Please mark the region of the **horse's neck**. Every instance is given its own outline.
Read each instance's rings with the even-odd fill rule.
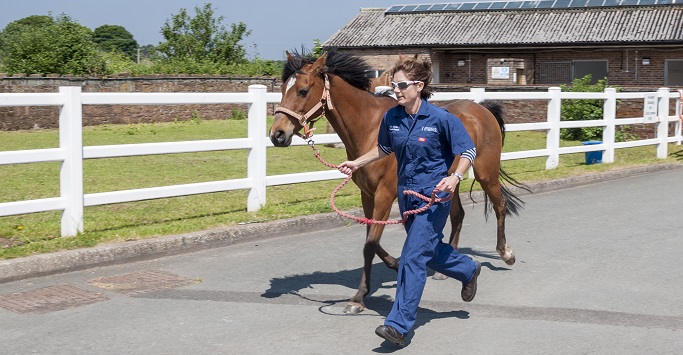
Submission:
[[[384,113],[396,103],[392,99],[376,97],[369,93],[353,87],[339,78],[334,86],[330,88],[330,99],[334,108],[330,110],[328,105],[325,114],[329,122],[344,144],[346,149],[348,158],[353,159],[357,158],[376,146],[379,126]]]

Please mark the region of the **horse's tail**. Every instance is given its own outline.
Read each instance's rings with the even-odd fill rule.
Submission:
[[[520,210],[523,208],[524,202],[504,184],[506,183],[531,193],[531,189],[526,185],[513,178],[500,167],[499,175],[502,182],[500,185],[501,193],[505,201],[506,215],[518,215]],[[501,145],[504,143],[505,135],[505,123],[503,117],[503,108],[499,103],[492,101],[484,101],[480,104],[490,111],[496,119],[500,128],[502,140]],[[488,195],[484,194],[485,204],[485,218],[488,219],[488,215],[492,211],[493,207],[489,202]]]
[[[502,138],[501,144],[504,144],[506,130],[505,129],[505,123],[503,117],[503,110],[502,106],[498,102],[485,100],[480,103],[480,104],[492,113],[494,117],[495,117],[500,129]]]

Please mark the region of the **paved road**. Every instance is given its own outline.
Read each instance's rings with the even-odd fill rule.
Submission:
[[[396,274],[377,262],[373,271],[374,293],[366,299],[369,309],[357,316],[342,315],[345,300],[354,294],[360,273],[364,226],[354,225],[313,232],[273,236],[232,245],[139,261],[0,283],[0,354],[370,354],[374,353],[443,354],[679,354],[683,347],[683,251],[681,198],[683,194],[683,169],[678,168],[525,196],[526,207],[521,216],[508,219],[508,239],[517,255],[517,264],[508,268],[495,254],[495,223],[484,221],[481,203],[466,208],[467,215],[463,229],[462,250],[484,263],[476,300],[465,304],[459,298],[460,285],[452,280],[428,280],[417,323],[406,348],[400,349],[381,341],[373,332],[390,310]],[[404,236],[400,226],[388,227],[382,242],[388,251],[397,256]]]

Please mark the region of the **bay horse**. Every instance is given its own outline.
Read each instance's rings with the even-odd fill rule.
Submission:
[[[269,136],[275,147],[288,147],[291,143],[292,137],[303,129],[307,138],[313,119],[324,115],[344,144],[348,161],[357,158],[376,146],[379,127],[384,113],[397,104],[394,98],[375,95],[368,90],[375,84],[365,73],[371,68],[363,59],[342,52],[330,51],[318,57],[288,52],[282,76],[282,100],[276,109]],[[506,242],[505,231],[505,217],[509,214],[517,214],[523,202],[501,183],[501,179],[515,186],[526,187],[504,173],[500,166],[500,159],[505,130],[501,105],[484,102],[484,106],[469,100],[451,100],[440,105],[462,121],[476,147],[477,155],[473,165],[475,180],[479,182],[485,193],[485,217],[492,208],[497,218],[497,240],[496,249],[502,259],[509,265],[515,264],[515,255]],[[393,154],[360,168],[351,177],[360,190],[363,210],[366,218],[383,221],[388,220],[393,203],[397,196],[397,163]],[[380,240],[384,228],[383,224],[368,224],[363,252],[364,265],[358,290],[345,307],[344,313],[360,313],[365,307],[363,299],[370,292],[370,277],[373,258],[376,254],[391,269],[398,270],[398,261],[381,247]],[[450,244],[457,249],[463,220],[465,213],[457,191],[453,197],[450,213],[451,227]],[[448,173],[455,170],[460,157],[456,158]]]

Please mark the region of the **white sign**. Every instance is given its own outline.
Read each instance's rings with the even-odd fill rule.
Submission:
[[[491,70],[492,70],[491,75],[492,79],[509,79],[510,75],[510,68],[508,67],[492,67]]]
[[[658,122],[657,111],[657,95],[652,93],[653,94],[646,94],[644,101],[644,111],[643,115],[645,123],[651,123]]]

